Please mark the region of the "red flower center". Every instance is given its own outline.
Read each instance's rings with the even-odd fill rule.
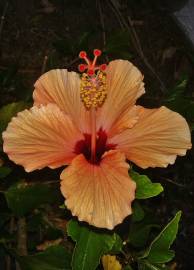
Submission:
[[[96,145],[96,156],[94,161],[91,160],[91,134],[84,134],[85,139],[81,140],[76,143],[74,152],[77,154],[83,154],[87,160],[91,163],[95,164],[99,164],[102,156],[106,151],[115,149],[116,145],[117,144],[107,144],[107,136],[106,132],[101,129],[97,132]]]

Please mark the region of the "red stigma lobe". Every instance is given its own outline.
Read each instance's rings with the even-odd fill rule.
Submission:
[[[100,56],[102,52],[100,51],[102,50],[96,49],[95,48],[93,52],[94,56]]]
[[[78,67],[78,68],[80,72],[84,72],[87,68],[87,65],[83,64],[80,64]]]
[[[102,53],[102,51],[98,49],[94,49],[93,53],[94,57],[93,61],[92,61],[87,57],[87,53],[85,51],[81,51],[79,54],[79,56],[80,58],[85,60],[86,64],[80,64],[78,67],[78,68],[80,72],[84,72],[86,69],[89,76],[93,76],[97,70],[104,71],[106,68],[106,64],[96,65],[97,59]]]
[[[87,53],[85,51],[81,51],[79,54],[79,57],[83,59],[87,57]]]

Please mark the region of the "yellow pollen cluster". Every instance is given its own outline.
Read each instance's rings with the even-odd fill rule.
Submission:
[[[82,74],[81,79],[81,85],[80,96],[83,103],[87,110],[90,110],[93,106],[93,108],[97,108],[102,106],[105,100],[107,95],[106,86],[106,74],[101,71],[98,71],[98,73],[93,75],[94,76],[89,76],[88,74],[84,73]]]

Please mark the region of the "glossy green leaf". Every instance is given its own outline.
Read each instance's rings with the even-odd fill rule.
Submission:
[[[12,169],[8,167],[3,166],[1,167],[0,168],[0,179],[4,178],[10,174],[12,170]]]
[[[51,247],[50,247],[44,251],[36,254],[28,256],[18,257],[18,261],[22,270],[71,270],[71,255],[67,252],[65,248],[61,246],[53,246]]]
[[[174,251],[170,250],[169,249],[176,237],[178,231],[178,227],[181,215],[181,211],[179,211],[175,216],[166,226],[160,233],[152,242],[147,250],[144,255],[143,258],[147,258],[148,261],[152,263],[164,263],[168,262],[173,259],[174,255]]]
[[[57,197],[60,197],[58,196],[58,192],[55,188],[42,184],[29,184],[25,182],[20,182],[13,185],[5,192],[5,196],[7,201],[8,207],[13,211],[16,216],[22,216],[26,214],[32,210],[39,207],[42,204],[55,202]]]
[[[76,242],[76,246],[74,252],[72,262],[72,270],[95,270],[99,263],[102,255],[112,250],[118,240],[118,238],[115,233],[112,234],[103,232],[96,230],[91,227],[84,225],[72,220],[68,224],[67,231],[69,236]]]
[[[11,103],[2,107],[0,110],[0,133],[2,133],[6,128],[12,117],[16,115],[19,112],[23,110],[28,107],[26,103],[21,101],[22,102]]]
[[[152,183],[150,179],[145,175],[140,175],[139,173],[132,171],[131,170],[130,175],[134,181],[135,181],[137,186],[136,191],[136,199],[145,199],[153,197],[159,195],[162,191],[163,193],[163,188],[161,184],[159,183]]]

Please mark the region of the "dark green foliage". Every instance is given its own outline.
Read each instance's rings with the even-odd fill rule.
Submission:
[[[7,201],[8,206],[13,212],[16,216],[23,216],[27,214],[34,209],[40,207],[42,204],[51,203],[55,202],[58,195],[58,191],[52,187],[42,184],[29,184],[25,182],[19,182],[12,186],[5,192],[5,196]]]
[[[12,171],[13,170],[9,167],[2,166],[1,168],[0,166],[0,179],[4,178],[9,175]]]
[[[34,255],[19,257],[18,255],[17,259],[19,263],[22,270],[70,270],[71,268],[71,256],[67,250],[64,247],[60,246],[52,246],[44,251],[36,254]]]

